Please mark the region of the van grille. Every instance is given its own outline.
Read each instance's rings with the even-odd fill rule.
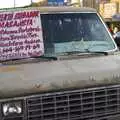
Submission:
[[[115,115],[119,113],[120,113],[120,86],[106,86],[108,87],[93,88],[81,90],[75,90],[64,92],[60,92],[45,94],[40,95],[27,98],[27,108],[28,120],[86,120],[95,119],[111,115]]]
[[[24,120],[23,117],[15,117],[11,118],[6,118],[2,120]]]

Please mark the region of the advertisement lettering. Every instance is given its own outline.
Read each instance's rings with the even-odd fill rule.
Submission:
[[[42,33],[41,21],[40,17],[40,13],[39,11],[27,10],[28,11],[24,11],[12,12],[13,13],[8,12],[0,14],[0,60],[5,61],[3,60],[8,60],[26,58],[31,57],[40,56],[44,54],[44,49]]]

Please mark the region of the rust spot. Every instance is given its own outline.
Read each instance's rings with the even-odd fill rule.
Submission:
[[[35,88],[39,89],[43,86],[42,85],[38,84],[35,84]]]
[[[41,84],[35,84],[33,88],[33,90],[38,91],[46,91],[48,89],[46,87]]]
[[[7,72],[16,71],[20,70],[20,68],[15,66],[6,66],[8,67],[4,66],[6,67],[0,67],[0,72]]]

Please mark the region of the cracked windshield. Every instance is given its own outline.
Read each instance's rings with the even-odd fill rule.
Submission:
[[[113,41],[112,41],[110,36],[101,21],[95,13],[74,13],[71,13],[67,14],[47,14],[41,15],[42,24],[43,32],[44,45],[45,49],[45,54],[48,55],[63,55],[70,52],[70,53],[75,52],[79,53],[93,52],[100,52],[112,50],[115,48]]]

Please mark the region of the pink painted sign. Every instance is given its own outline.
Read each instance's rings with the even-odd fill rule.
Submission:
[[[3,60],[18,59],[32,57],[36,56],[40,56],[44,54],[44,49],[42,33],[41,20],[40,16],[40,12],[38,11],[30,10],[25,10],[27,11],[8,12],[6,12],[0,13],[0,60]]]

